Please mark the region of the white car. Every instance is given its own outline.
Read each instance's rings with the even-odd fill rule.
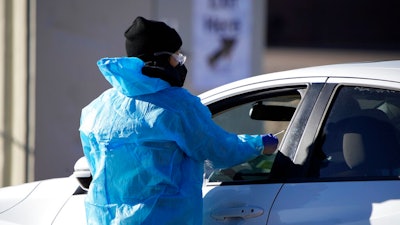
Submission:
[[[280,140],[277,153],[270,156],[263,156],[233,167],[220,170],[214,169],[206,160],[205,167],[203,192],[204,200],[203,224],[271,224],[275,225],[304,224],[366,224],[381,225],[400,224],[400,61],[379,62],[323,66],[262,75],[246,79],[222,86],[200,95],[204,104],[208,106],[214,116],[214,120],[229,132],[253,134],[276,133]],[[75,173],[69,177],[36,182],[0,189],[0,224],[54,224],[85,224],[84,200],[91,178],[85,159],[81,158],[75,165]]]

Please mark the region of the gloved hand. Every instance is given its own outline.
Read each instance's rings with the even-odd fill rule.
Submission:
[[[264,134],[263,136],[262,134],[262,139],[264,146],[269,145],[277,145],[279,142],[278,138],[272,134]]]
[[[263,134],[265,135],[261,135],[264,146],[263,154],[268,154],[266,155],[273,154],[276,150],[277,146],[279,142],[278,138],[272,134]]]

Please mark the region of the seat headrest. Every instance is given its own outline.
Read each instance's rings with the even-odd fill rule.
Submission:
[[[343,153],[346,163],[350,169],[356,169],[369,170],[378,169],[387,169],[395,167],[395,165],[399,165],[400,157],[400,146],[397,140],[395,128],[390,124],[388,119],[384,113],[377,112],[378,110],[376,111],[363,112],[358,116],[347,119],[341,122],[341,127],[343,130]]]

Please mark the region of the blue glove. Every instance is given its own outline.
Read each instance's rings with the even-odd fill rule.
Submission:
[[[279,142],[278,138],[272,134],[263,134],[265,135],[261,135],[264,146],[268,146],[277,145]]]

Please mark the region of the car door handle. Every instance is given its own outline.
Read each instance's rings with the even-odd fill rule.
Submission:
[[[219,220],[223,220],[229,218],[242,218],[244,219],[257,217],[263,214],[264,210],[263,209],[259,207],[249,206],[246,206],[242,207],[228,208],[218,209],[216,210],[211,213],[211,215],[214,219]]]

